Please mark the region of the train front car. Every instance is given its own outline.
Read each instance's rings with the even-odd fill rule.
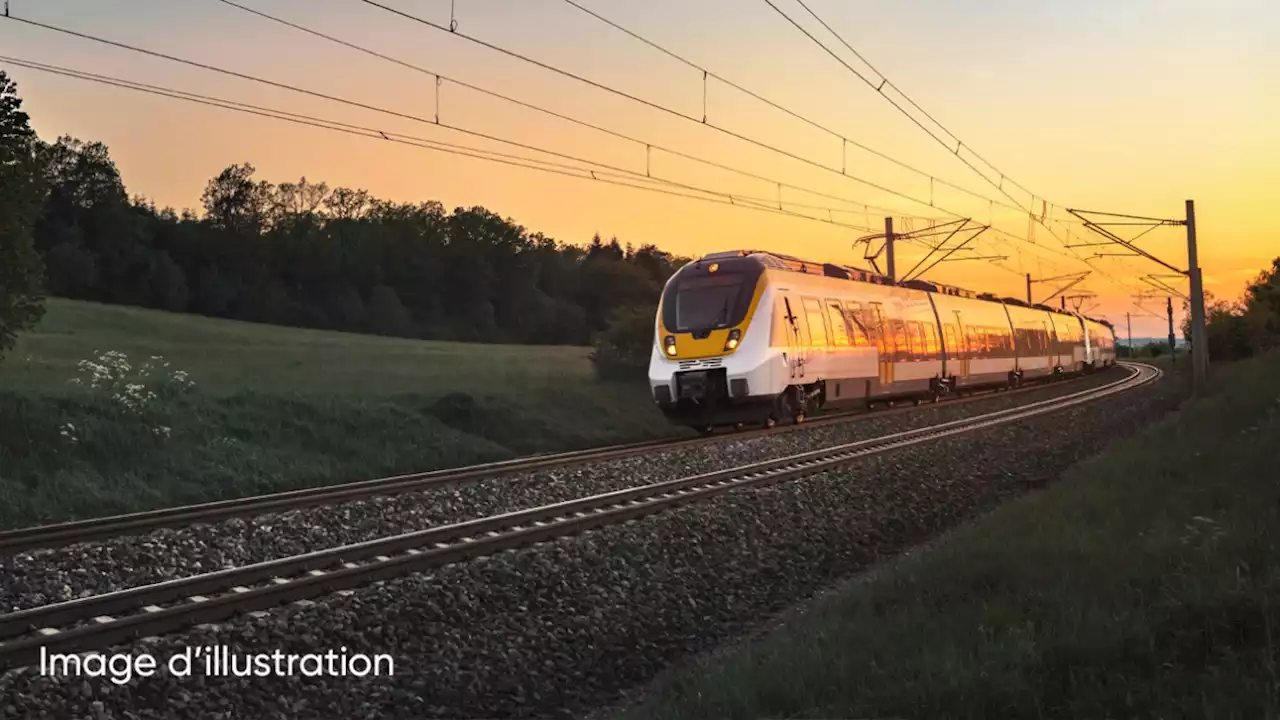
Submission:
[[[709,255],[682,267],[670,278],[662,293],[655,324],[655,340],[648,374],[654,400],[671,421],[708,431],[714,426],[761,421],[768,417],[776,392],[771,388],[770,341],[772,299],[765,281],[764,264],[758,259],[738,252]]]

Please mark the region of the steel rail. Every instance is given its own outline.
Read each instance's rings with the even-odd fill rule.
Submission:
[[[1057,411],[1148,384],[1163,375],[1160,369],[1145,364],[1122,363],[1131,374],[1104,386],[963,419],[724,470],[645,485],[404,534],[18,611],[0,616],[0,639],[11,639],[0,644],[0,670],[36,663],[42,650],[50,653],[87,652],[291,602],[309,599],[371,583],[576,534],[699,501],[736,489],[792,480],[842,467],[865,457]]]
[[[140,534],[163,528],[182,527],[232,518],[293,510],[418,491],[440,486],[462,484],[540,470],[621,459],[655,452],[695,448],[729,439],[747,440],[772,434],[859,420],[891,416],[913,411],[913,405],[879,410],[859,410],[823,413],[802,424],[693,438],[661,439],[582,450],[528,456],[501,461],[225,500],[0,531],[0,557],[43,548],[52,548],[125,535]],[[1015,390],[1002,391],[998,389],[971,391],[969,397],[946,399],[942,404],[955,405],[979,401],[998,394],[1011,395],[1042,389],[1049,384],[1039,379]]]

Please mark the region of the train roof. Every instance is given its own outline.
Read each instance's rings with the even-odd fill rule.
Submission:
[[[806,274],[812,274],[870,283],[889,285],[894,284],[889,277],[861,268],[813,261],[769,251],[747,250],[714,252],[703,256],[697,262],[712,260],[722,260],[741,257],[750,257],[758,261],[765,267]]]
[[[743,257],[750,257],[760,262],[764,267],[806,274],[816,274],[859,282],[895,286],[935,293],[1037,309],[1055,313],[1076,316],[1111,327],[1110,323],[1039,303],[1029,303],[1013,297],[999,297],[990,292],[978,293],[955,286],[918,279],[896,282],[886,275],[860,268],[819,262],[782,254],[771,251],[743,249],[705,254],[694,263]]]

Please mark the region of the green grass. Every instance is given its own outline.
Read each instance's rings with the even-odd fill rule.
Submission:
[[[1003,506],[933,549],[902,560],[862,582],[853,581],[770,635],[734,648],[716,664],[681,669],[658,682],[642,704],[621,715],[650,718],[884,718],[1151,717],[1274,718],[1280,716],[1280,361],[1280,353],[1215,370],[1213,393],[1070,471],[1061,483]]]
[[[45,319],[0,364],[0,527],[108,514],[459,465],[527,454],[652,438],[676,432],[653,406],[643,382],[613,383],[596,381],[585,348],[487,345],[417,341],[276,327],[124,307],[51,299]],[[196,387],[185,394],[163,392],[141,415],[125,412],[107,393],[69,384],[79,362],[109,350],[124,352],[134,366],[157,354],[188,374]],[[67,422],[75,427],[76,443],[61,435]],[[154,435],[155,427],[171,427],[167,440]]]

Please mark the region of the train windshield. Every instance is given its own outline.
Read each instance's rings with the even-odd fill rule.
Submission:
[[[670,332],[698,332],[734,326],[743,321],[754,289],[756,275],[733,272],[719,272],[714,274],[693,273],[677,278],[668,286],[663,299],[663,323]]]

